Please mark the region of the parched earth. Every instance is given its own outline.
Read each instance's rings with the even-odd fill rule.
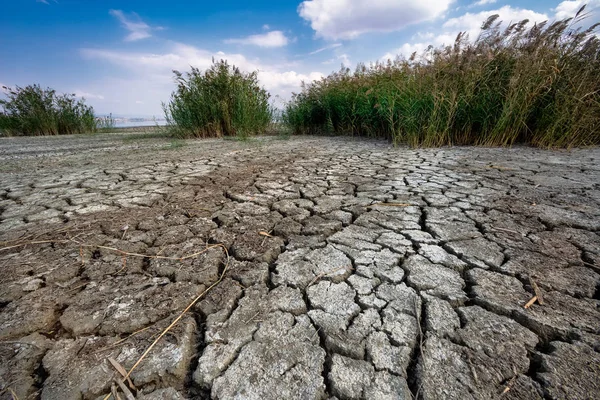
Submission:
[[[138,400],[190,399],[600,399],[600,149],[549,151],[527,148],[496,149],[480,148],[409,149],[378,141],[316,137],[281,140],[267,138],[246,142],[215,140],[171,142],[162,139],[101,134],[96,137],[0,138],[0,399],[87,400],[105,399],[112,391],[127,400],[120,383]],[[122,384],[116,365],[131,371],[131,383]],[[162,338],[143,356],[162,331]],[[200,296],[189,312],[181,312]]]

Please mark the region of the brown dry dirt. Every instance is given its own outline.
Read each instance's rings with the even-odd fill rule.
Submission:
[[[92,136],[0,139],[0,399],[97,400],[114,393],[126,398],[116,382],[120,376],[110,359],[129,371],[153,342],[199,294],[205,294],[154,346],[131,373],[131,395],[138,399],[600,399],[600,149],[550,151],[521,147],[508,149],[472,148],[410,149],[379,141],[324,137],[260,138],[245,142],[216,140],[174,142],[156,137],[124,133]],[[523,307],[537,294],[542,297],[529,308]]]

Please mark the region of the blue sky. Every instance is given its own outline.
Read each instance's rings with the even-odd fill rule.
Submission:
[[[482,22],[488,15],[497,14],[507,23],[527,18],[533,22],[572,16],[585,2],[592,11],[600,7],[600,0],[529,0],[310,0],[244,1],[222,0],[215,2],[202,1],[116,0],[3,0],[0,4],[0,85],[10,86],[37,83],[84,97],[99,114],[109,113],[136,116],[162,115],[161,101],[167,101],[174,87],[171,69],[186,71],[191,65],[204,69],[210,65],[212,58],[225,59],[245,70],[259,70],[260,83],[271,92],[277,103],[289,99],[292,92],[299,91],[301,82],[317,79],[345,65],[352,68],[359,62],[373,62],[402,54],[408,56],[414,51],[421,51],[431,44],[438,46],[452,43],[458,32],[467,31],[474,39]],[[600,13],[593,11],[588,20],[589,24],[600,20]]]

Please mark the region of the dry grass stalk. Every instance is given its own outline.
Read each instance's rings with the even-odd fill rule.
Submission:
[[[529,276],[529,281],[534,291],[535,295],[537,298],[537,300],[538,304],[543,305],[544,303],[541,291],[535,281],[530,277]]]
[[[169,326],[164,329],[161,333],[144,352],[127,373],[125,378],[129,378],[131,374],[141,363],[160,340],[164,336],[173,328],[194,305],[211,290],[221,282],[228,270],[230,257],[227,248],[222,244],[218,244],[209,247],[203,251],[196,254],[196,255],[201,254],[209,249],[209,248],[220,247],[226,252],[226,264],[222,272],[217,280],[190,302],[188,306],[181,312]],[[109,394],[102,400],[107,400],[112,396]],[[179,260],[179,258],[166,257],[164,258]],[[144,258],[148,256],[140,255]],[[107,249],[113,250],[111,247]],[[121,252],[121,250],[113,249]],[[184,258],[192,258],[187,256]],[[129,255],[136,255],[134,253]]]
[[[335,273],[343,269],[345,269],[348,267],[346,266],[342,266],[327,272],[322,273],[316,276],[307,286],[307,288],[311,286],[317,282],[318,280],[322,279],[322,278]],[[351,265],[350,267],[350,271],[352,269]]]
[[[124,256],[140,257],[142,258],[157,259],[177,261],[184,261],[184,260],[196,257],[206,252],[212,248],[216,248],[219,247],[224,248],[223,244],[218,244],[207,246],[204,250],[183,256],[179,257],[174,257],[155,255],[154,256],[150,255],[129,252],[116,248],[107,246],[86,244],[84,243],[71,240],[81,246],[91,248],[102,249],[111,251],[116,252]]]
[[[365,208],[371,208],[379,206],[390,207],[407,207],[412,206],[412,204],[404,203],[385,203],[381,202],[383,203],[376,203],[368,206]]]
[[[130,390],[125,386],[123,382],[118,379],[114,379],[114,381],[121,389],[125,395],[126,399],[127,400],[136,400],[134,396]]]
[[[509,392],[514,384],[515,381],[517,377],[516,375],[511,378],[510,378],[506,384],[506,386],[500,394],[502,396]]]
[[[93,354],[109,350],[116,347],[129,339],[134,336],[151,328],[151,325],[146,327],[132,333],[126,337],[119,340],[111,345],[101,349],[96,350]]]
[[[10,388],[8,389],[13,399],[14,400],[19,400],[19,399],[15,392],[14,392],[12,388]]]
[[[263,231],[259,231],[259,233],[257,234],[264,236],[264,238],[262,242],[261,243],[261,247],[264,246],[265,242],[267,239],[268,238],[273,238],[273,236],[271,234],[272,231],[267,232]]]
[[[538,300],[537,296],[533,296],[524,306],[524,309],[528,309],[530,307]]]
[[[69,241],[70,240],[42,240],[38,241],[28,241],[19,243],[1,248],[0,247],[0,252],[29,245],[41,244],[56,243],[65,243]]]
[[[127,374],[127,371],[114,359],[108,356],[108,360],[112,365],[127,381],[129,385],[132,389],[137,390],[135,387],[133,383]]]
[[[121,399],[117,390],[117,387],[115,383],[113,382],[111,385],[111,395],[117,400],[121,400]]]

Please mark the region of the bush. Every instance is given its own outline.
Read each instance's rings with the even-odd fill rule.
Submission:
[[[527,29],[527,19],[501,30],[497,15],[492,16],[482,25],[482,32],[475,42],[470,42],[464,34],[459,34],[453,46],[437,49],[430,48],[419,58],[415,53],[408,59],[402,58],[369,66],[359,65],[354,74],[345,68],[317,82],[303,86],[302,92],[293,96],[284,113],[285,122],[297,133],[330,133],[382,137],[416,146],[435,146],[459,144],[498,145],[528,143],[544,147],[569,147],[600,143],[600,41],[594,33],[597,24],[585,30],[572,28],[574,24],[579,25],[584,17],[583,7],[574,19],[566,19],[550,23],[544,22]]]
[[[271,121],[272,117],[272,110],[269,104],[269,94],[259,86],[256,72],[244,73],[234,66],[230,66],[226,61],[213,62],[211,67],[203,73],[198,69],[192,67],[191,72],[184,74],[173,70],[178,87],[176,91],[172,93],[169,104],[163,104],[166,119],[173,129],[175,135],[183,137],[200,137],[245,136],[252,134],[263,133]]]
[[[3,87],[7,94],[7,100],[0,100],[0,131],[10,135],[50,135],[92,132],[96,130],[96,122],[92,106],[86,105],[83,99],[77,99],[74,94],[57,94],[55,90],[48,88],[44,90],[38,85],[30,85],[23,88],[18,86],[15,88]]]

